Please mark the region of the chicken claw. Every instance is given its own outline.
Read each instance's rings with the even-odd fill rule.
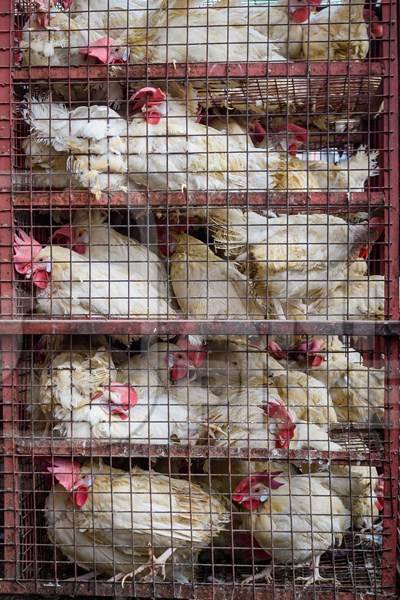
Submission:
[[[123,588],[127,579],[134,577],[143,571],[149,569],[154,578],[157,574],[157,571],[160,571],[163,580],[166,578],[166,563],[171,556],[172,556],[176,549],[169,548],[165,551],[158,557],[155,557],[151,547],[149,547],[149,562],[139,567],[134,571],[124,575],[121,581],[121,587]]]
[[[307,587],[316,583],[319,581],[322,582],[333,582],[335,586],[341,586],[340,581],[333,577],[328,578],[322,577],[319,571],[320,562],[321,556],[317,556],[311,563],[312,574],[307,577],[296,577],[295,582],[300,581],[304,582],[304,587]]]
[[[271,565],[262,570],[261,572],[253,576],[253,575],[248,577],[244,579],[241,583],[242,586],[250,584],[257,582],[255,581],[263,580],[267,583],[271,583],[273,578],[272,575],[273,566]]]

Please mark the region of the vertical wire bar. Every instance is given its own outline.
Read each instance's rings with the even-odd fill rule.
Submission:
[[[387,63],[388,75],[384,77],[383,92],[386,108],[383,117],[383,132],[377,136],[381,139],[384,156],[384,171],[383,175],[384,189],[388,191],[388,208],[385,212],[386,232],[386,242],[384,246],[386,313],[389,319],[399,320],[399,306],[398,289],[399,269],[398,265],[399,249],[399,178],[398,174],[399,154],[399,143],[398,139],[399,121],[398,79],[399,73],[398,56],[398,4],[389,0],[382,0],[382,19],[386,26],[387,34],[382,42],[382,54]],[[396,587],[396,565],[397,555],[396,550],[398,514],[398,494],[399,461],[398,457],[399,441],[399,347],[398,338],[388,340],[388,375],[386,401],[387,418],[385,432],[385,444],[386,460],[384,466],[385,483],[383,561],[387,565],[382,574],[382,584],[384,589],[388,588],[394,592]]]
[[[13,19],[14,9],[12,1],[3,0],[0,15],[0,109],[1,113],[0,128],[0,311],[0,318],[14,315],[13,300],[12,237],[12,200],[11,196],[12,182],[11,176],[12,168],[12,94],[11,79],[12,75],[14,27]],[[4,555],[5,564],[4,569],[5,579],[15,579],[17,575],[18,510],[15,480],[18,469],[14,455],[13,441],[6,448],[10,454],[4,457],[4,542],[5,546]],[[13,407],[14,395],[15,372],[13,368],[16,357],[13,337],[1,335],[0,340],[2,376],[2,385],[3,421],[2,434],[13,434],[13,421],[14,411]]]

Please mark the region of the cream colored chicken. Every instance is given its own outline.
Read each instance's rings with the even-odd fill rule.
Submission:
[[[158,32],[148,27],[148,19],[158,21],[163,10],[164,0],[158,0],[149,7],[146,0],[102,0],[94,2],[89,0],[73,0],[69,2],[70,10],[66,12],[52,6],[49,12],[47,29],[37,22],[35,14],[24,27],[21,47],[23,51],[22,58],[24,64],[36,66],[76,66],[88,64],[88,58],[92,63],[117,64],[132,61],[133,63],[144,62],[148,50],[154,42],[152,35]]]
[[[108,317],[145,318],[176,315],[175,310],[169,305],[168,301],[159,294],[159,290],[153,286],[143,277],[129,273],[127,268],[107,262],[90,261],[73,251],[56,245],[43,247],[22,231],[15,235],[14,252],[14,264],[16,271],[27,279],[31,278],[36,294],[36,312],[56,316],[79,316],[86,315]],[[125,343],[129,342],[129,336],[116,334],[113,336]]]
[[[363,423],[373,422],[377,419],[382,420],[384,416],[385,372],[383,368],[366,367],[362,363],[359,353],[347,348],[336,338],[331,339],[327,350],[327,340],[314,338],[314,350],[311,343],[304,344],[304,350],[300,349],[297,360],[300,367],[307,368],[307,372],[313,377],[324,383],[328,388],[338,420],[342,422]]]
[[[299,58],[302,52],[303,28],[307,26],[306,24],[310,16],[313,7],[319,6],[321,0],[278,0],[272,4],[267,2],[262,2],[254,3],[250,1],[244,2],[241,0],[227,0],[230,11],[242,11],[247,17],[250,25],[254,28],[268,40],[276,44],[278,51],[283,57],[292,59]]]
[[[125,191],[128,185],[126,152],[127,124],[114,110],[106,106],[80,106],[70,111],[63,104],[51,102],[50,98],[39,99],[31,98],[23,114],[31,129],[30,137],[23,147],[30,161],[34,161],[37,170],[41,165],[41,153],[43,153],[43,164],[47,164],[53,151],[57,151],[61,163],[60,152],[66,156],[67,174],[73,174],[72,183],[84,188],[90,188],[98,198],[103,190]],[[53,182],[51,173],[48,181]]]
[[[87,439],[105,438],[110,439],[128,439],[137,443],[166,443],[170,441],[194,444],[198,440],[199,432],[207,418],[207,406],[221,402],[211,392],[199,387],[188,388],[172,385],[178,381],[182,382],[201,360],[204,353],[201,348],[193,346],[184,338],[178,338],[177,344],[157,343],[152,345],[147,352],[119,362],[115,365],[109,351],[104,347],[95,347],[95,340],[89,346],[87,341],[68,349],[49,354],[45,367],[40,368],[37,401],[42,413],[42,419],[63,437]]]
[[[361,252],[380,235],[383,226],[379,223],[349,224],[341,218],[325,214],[294,214],[268,219],[254,213],[231,209],[227,210],[221,209],[212,211],[211,219],[214,223],[212,228],[216,245],[237,261],[246,264],[254,286],[254,291],[257,297],[273,304],[277,318],[297,318],[304,313],[304,303],[323,295],[327,296],[331,289],[331,280],[336,285],[347,276],[349,263],[357,259]]]
[[[56,230],[53,234],[53,241],[59,244],[67,244],[73,250],[93,261],[110,261],[115,265],[127,268],[134,277],[138,275],[149,281],[151,286],[157,288],[163,297],[167,297],[168,291],[168,279],[165,267],[161,259],[151,249],[148,244],[141,243],[118,232],[107,224],[107,215],[99,210],[76,210],[72,218],[71,224]]]
[[[285,371],[271,372],[271,379],[273,384],[277,389],[280,397],[287,408],[288,408],[296,415],[296,419],[306,422],[313,423],[326,430],[332,425],[337,423],[337,416],[328,391],[324,383],[313,377],[308,372],[307,374],[300,371],[289,370]]]
[[[209,247],[201,241],[184,233],[173,234],[176,246],[170,259],[170,277],[175,296],[182,311],[192,318],[230,318],[243,319],[250,318],[265,319],[265,309],[251,296],[249,283],[246,277],[235,268],[234,264],[226,261],[215,255]]]
[[[157,41],[149,50],[149,58],[151,62],[159,63],[172,62],[182,63],[191,62],[210,62],[277,61],[285,59],[278,49],[278,45],[256,26],[256,20],[250,21],[248,7],[240,6],[233,7],[228,1],[229,9],[225,6],[226,2],[218,2],[208,5],[190,0],[172,0],[157,20],[153,19],[156,30],[150,30],[150,36]],[[301,49],[301,27],[300,27],[298,44]],[[286,22],[288,20],[286,6]]]
[[[297,419],[293,411],[287,409],[280,397],[274,388],[253,388],[241,392],[231,393],[228,405],[223,404],[210,408],[206,425],[210,436],[210,444],[225,447],[255,447],[272,449],[277,448],[287,448],[291,450],[308,448],[324,451],[338,451],[342,448],[330,439],[328,434],[322,427]]]
[[[332,547],[340,545],[344,534],[351,524],[350,513],[341,499],[327,483],[325,479],[316,476],[300,475],[289,477],[280,473],[258,473],[242,480],[235,490],[232,499],[246,511],[243,515],[243,528],[252,533],[261,548],[272,556],[272,564],[257,574],[246,579],[244,584],[264,579],[270,583],[274,565],[303,565],[308,562],[313,573],[308,577],[302,578],[307,586],[323,579],[319,570],[321,556]]]
[[[385,297],[384,288],[385,284],[384,277],[380,275],[373,275],[360,278],[349,277],[349,279],[341,282],[336,286],[332,286],[328,297],[318,299],[307,307],[307,318],[312,320],[324,318],[335,320],[349,319],[366,320],[383,320],[385,317]]]
[[[114,581],[125,580],[130,577],[135,580],[168,578],[183,582],[190,581],[200,550],[207,547],[230,520],[226,506],[214,496],[210,496],[199,486],[181,479],[170,478],[153,472],[146,472],[137,467],[128,473],[95,461],[82,466],[68,459],[54,459],[52,465],[47,468],[57,483],[47,499],[45,509],[48,537],[67,558],[86,570],[92,570],[113,577]]]
[[[364,3],[353,0],[341,0],[340,3],[331,3],[324,9],[311,15],[309,24],[303,26],[303,56],[310,60],[325,60],[329,61],[340,60],[361,60],[367,56],[369,48],[369,36],[368,26],[365,20],[365,8]],[[374,21],[371,28],[371,37],[382,37],[381,27]]]

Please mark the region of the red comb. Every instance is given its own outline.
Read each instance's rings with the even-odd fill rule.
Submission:
[[[270,417],[279,420],[280,424],[276,438],[276,448],[289,448],[290,442],[294,435],[296,429],[296,425],[291,414],[284,405],[283,402],[274,398],[270,398],[264,408],[264,410],[268,415]]]
[[[262,126],[260,122],[256,120],[253,120],[249,125],[249,135],[251,139],[254,144],[258,144],[262,143],[265,139],[267,134],[266,129]]]
[[[195,345],[189,344],[187,337],[181,335],[176,342],[176,345],[182,350],[187,352],[187,356],[189,361],[193,366],[198,367],[202,365],[206,359],[207,354],[204,345]]]
[[[95,58],[102,64],[122,64],[125,62],[117,52],[119,45],[116,41],[106,36],[100,39],[99,39],[92,43],[88,47],[79,49],[80,54]]]
[[[27,233],[20,229],[14,235],[14,253],[13,260],[15,269],[19,274],[26,275],[29,269],[31,269],[33,260],[42,249],[42,246],[34,238],[30,237]]]
[[[118,405],[127,411],[130,407],[134,407],[138,401],[138,396],[136,391],[134,387],[128,385],[118,384],[113,384],[110,388],[110,392],[118,395],[119,399]]]
[[[132,109],[133,113],[140,111],[145,108],[144,112],[146,121],[152,125],[156,125],[160,122],[161,116],[160,112],[158,111],[156,107],[163,103],[166,99],[166,95],[160,88],[148,87],[143,87],[131,96],[130,102],[133,102]]]
[[[255,484],[259,482],[265,483],[269,488],[273,489],[277,489],[285,484],[274,480],[276,476],[277,477],[283,473],[279,471],[273,471],[275,472],[261,473],[253,474],[241,480],[235,489],[232,496],[233,501],[237,502],[241,500],[241,495],[247,493],[251,488]]]
[[[72,460],[65,459],[61,458],[56,458],[58,459],[53,460],[52,464],[46,467],[47,471],[52,474],[59,484],[63,486],[67,491],[72,491],[76,482],[79,480],[81,472],[81,468],[80,464]]]

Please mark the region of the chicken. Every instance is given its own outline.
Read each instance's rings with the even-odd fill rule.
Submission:
[[[368,177],[376,174],[376,153],[368,153],[361,147],[353,157],[336,165],[328,165],[322,161],[301,161],[295,156],[289,156],[274,144],[268,147],[268,153],[262,147],[254,147],[247,133],[239,126],[235,135],[199,123],[194,111],[188,108],[188,102],[166,96],[159,88],[144,87],[135,92],[130,99],[130,109],[133,114],[128,123],[110,108],[94,105],[89,108],[81,106],[69,112],[64,105],[33,99],[24,114],[31,127],[31,138],[50,145],[57,151],[71,152],[68,162],[68,169],[83,188],[88,188],[98,198],[103,190],[126,189],[129,181],[131,189],[145,188],[153,191],[210,190],[305,190],[362,190]],[[43,159],[48,162],[48,151]],[[36,157],[36,166],[41,160]]]
[[[340,497],[346,507],[351,513],[353,526],[356,528],[369,530],[373,529],[374,521],[379,517],[379,512],[383,509],[380,491],[382,484],[382,480],[378,475],[376,468],[370,465],[335,465],[331,466],[330,473],[318,473],[319,478],[325,476],[326,480],[326,486],[331,487],[336,494]],[[366,447],[363,450],[368,451]]]
[[[328,388],[338,420],[342,422],[361,423],[368,423],[377,419],[382,421],[384,417],[385,373],[384,369],[367,367],[362,364],[359,354],[354,351],[346,352],[344,346],[335,338],[333,346],[326,348],[326,340],[315,338],[311,342],[301,344],[298,348],[297,360],[299,367],[307,368],[307,372],[314,378],[324,383]]]
[[[182,311],[192,318],[234,318],[241,319],[252,318],[265,319],[265,311],[261,305],[250,296],[248,279],[238,271],[234,265],[216,256],[207,245],[195,238],[184,233],[174,234],[176,246],[170,259],[170,277],[175,296]]]
[[[152,20],[158,30],[153,34],[150,29],[150,36],[156,40],[154,46],[149,48],[149,61],[155,63],[176,62],[180,63],[193,62],[212,62],[275,61],[286,60],[278,50],[278,46],[256,27],[256,21],[249,23],[249,12],[248,7],[226,7],[224,2],[219,2],[206,6],[202,3],[189,0],[175,0],[168,3],[168,8],[160,15],[160,19]],[[301,32],[299,38],[299,46],[301,49]]]
[[[328,61],[341,60],[362,60],[367,56],[369,48],[369,33],[365,15],[369,16],[362,2],[351,0],[341,0],[341,3],[329,3],[329,6],[320,11],[312,14],[308,25],[303,25],[303,56],[309,60],[324,60]],[[383,37],[382,26],[375,22],[373,15],[370,16],[373,20],[370,33],[374,37]]]
[[[263,550],[272,556],[272,564],[261,572],[246,579],[243,583],[247,584],[262,579],[271,582],[273,565],[302,565],[308,561],[312,570],[312,575],[303,579],[306,586],[323,579],[319,571],[321,556],[330,548],[341,542],[344,533],[351,525],[350,512],[339,497],[326,484],[326,480],[316,476],[300,475],[289,477],[279,473],[260,473],[244,478],[236,488],[232,496],[233,501],[237,503],[246,511],[243,515],[243,528],[251,533]]]
[[[385,317],[385,297],[384,288],[385,284],[384,277],[380,275],[373,275],[354,278],[349,275],[349,278],[340,282],[329,291],[329,296],[321,298],[310,304],[307,308],[307,318],[311,320],[325,319],[340,320],[346,319],[369,320],[383,320]]]
[[[44,169],[54,151],[57,153],[58,161],[62,162],[61,153],[66,157],[67,172],[73,175],[72,185],[90,189],[98,198],[103,190],[126,190],[128,185],[126,151],[127,122],[109,107],[95,105],[89,106],[80,106],[70,111],[62,104],[51,102],[49,98],[41,100],[31,98],[24,112],[24,117],[31,127],[31,134],[24,146],[29,161],[33,161],[37,169]],[[43,151],[43,167],[41,157]],[[52,174],[49,179],[52,183]]]
[[[137,275],[149,281],[151,285],[158,289],[161,296],[166,298],[168,294],[168,279],[165,267],[161,259],[148,246],[121,234],[107,224],[107,216],[99,210],[76,210],[70,224],[58,229],[53,234],[52,241],[60,245],[66,243],[72,250],[94,261],[106,262],[110,261],[115,265],[128,268],[130,273]]]
[[[285,368],[264,350],[259,347],[260,340],[249,337],[240,340],[232,336],[214,336],[207,344],[206,360],[196,369],[196,381],[201,385],[210,389],[217,395],[228,394],[230,389],[241,389],[263,387],[268,385],[268,374],[270,369],[277,371]]]
[[[383,225],[372,220],[358,225],[349,224],[341,218],[325,214],[291,214],[270,219],[266,219],[252,212],[248,213],[233,209],[213,211],[211,219],[214,223],[212,228],[216,245],[238,261],[246,264],[250,276],[254,284],[254,292],[258,298],[272,303],[278,318],[292,318],[304,312],[303,304],[314,298],[329,294],[332,281],[336,283],[346,278],[349,263],[365,251],[365,246],[372,243],[380,235]],[[314,251],[310,257],[310,247]]]
[[[146,278],[128,272],[127,268],[107,262],[90,261],[74,251],[56,245],[43,247],[21,230],[14,237],[14,266],[16,271],[26,279],[31,278],[36,294],[36,312],[54,316],[80,316],[84,315],[108,317],[139,317],[143,318],[172,316],[176,314],[175,310],[169,305],[166,299],[159,295],[159,290],[150,284]],[[113,335],[124,343],[129,343],[129,336]]]
[[[25,175],[31,177],[31,181],[32,187],[42,189],[50,187],[63,189],[69,187],[76,188],[80,187],[79,181],[75,178],[73,174],[68,172],[68,156],[65,152],[57,151],[50,145],[43,143],[31,136],[21,140],[22,148],[25,155],[25,164],[28,171]]]
[[[270,373],[273,385],[277,388],[279,395],[285,406],[293,412],[297,420],[313,423],[326,430],[332,425],[337,423],[337,416],[329,393],[324,383],[310,375],[299,371],[290,370],[282,371],[282,369],[277,372]]]
[[[219,402],[212,394],[201,388],[167,387],[169,381],[182,381],[186,372],[201,362],[201,351],[188,343],[184,338],[180,338],[177,345],[164,343],[153,344],[146,355],[139,355],[115,365],[111,355],[104,347],[84,344],[56,353],[47,360],[46,366],[41,368],[38,385],[38,402],[45,420],[63,437],[90,439],[102,438],[115,439],[126,439],[138,443],[166,443],[170,441],[194,444],[198,440],[199,432],[207,418],[207,405]],[[169,366],[170,358],[174,363]]]
[[[150,8],[146,0],[100,0],[95,3],[88,0],[68,0],[70,7],[69,13],[52,6],[49,16],[49,22],[46,30],[33,16],[24,28],[21,46],[23,51],[22,58],[24,64],[38,66],[77,66],[87,64],[88,60],[110,65],[125,63],[129,61],[133,63],[144,62],[148,51],[154,43],[158,32],[148,26],[149,20],[159,21],[163,11],[164,0],[156,0]]]
[[[142,377],[147,378],[147,384],[151,387],[161,385],[167,388],[178,385],[186,387],[189,382],[195,379],[197,374],[196,370],[201,367],[206,358],[205,346],[197,343],[197,338],[181,336],[174,342],[162,342],[152,343],[139,354],[130,356],[128,361],[124,360],[117,362],[119,370],[127,370],[127,378],[130,372],[135,378],[137,371]]]
[[[308,448],[324,451],[338,451],[342,448],[330,439],[326,431],[319,426],[297,419],[292,411],[287,409],[274,388],[253,388],[242,392],[238,391],[230,395],[228,404],[221,403],[209,410],[208,420],[205,426],[208,430],[211,444],[218,446],[227,447],[255,447],[272,449],[277,448],[287,448],[291,450]]]
[[[82,466],[70,460],[57,458],[46,470],[54,476],[55,484],[46,501],[45,510],[48,537],[68,559],[86,570],[94,569],[98,573],[113,577],[114,581],[125,580],[131,576],[135,580],[167,578],[187,583],[191,578],[200,550],[208,546],[229,521],[229,513],[222,501],[208,494],[199,486],[181,479],[170,478],[154,472],[147,472],[135,467],[128,473],[95,461]]]
[[[265,2],[256,4],[248,1],[244,2],[240,0],[228,0],[229,10],[233,13],[241,11],[246,15],[249,25],[253,27],[269,41],[275,44],[279,53],[285,58],[293,59],[301,57],[302,49],[303,31],[304,23],[307,23],[313,6],[319,6],[321,0],[279,0],[270,5]]]

